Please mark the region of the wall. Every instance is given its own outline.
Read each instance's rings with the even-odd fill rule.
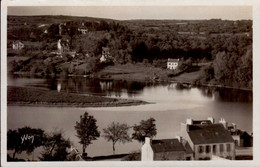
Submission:
[[[177,68],[178,64],[178,62],[167,62],[167,68],[170,69],[174,69],[175,70]]]
[[[235,158],[235,144],[233,143],[214,143],[212,144],[206,144],[194,145],[194,152],[195,156],[194,159],[197,160],[207,158],[212,158],[212,154],[216,155],[217,156],[225,158],[230,157],[230,159],[234,160]],[[203,146],[203,152],[201,153],[199,153],[199,146]],[[206,153],[206,146],[209,146],[210,148],[210,152],[208,153]],[[223,144],[223,152],[220,152],[220,144]],[[213,145],[216,145],[216,153],[213,153]],[[230,144],[230,150],[228,153],[227,148],[227,144]]]
[[[186,160],[186,153],[183,151],[176,151],[172,152],[165,152],[155,153],[154,156],[154,160]]]

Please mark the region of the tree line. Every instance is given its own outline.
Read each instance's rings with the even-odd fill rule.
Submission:
[[[13,156],[7,155],[9,161],[24,161],[24,159],[20,159],[16,158],[16,155],[25,152],[29,155],[33,153],[36,148],[42,147],[42,151],[40,156],[38,158],[42,161],[68,161],[75,160],[76,156],[75,154],[70,154],[69,150],[73,144],[69,138],[65,138],[63,130],[56,130],[52,132],[48,133],[43,130],[39,128],[37,129],[26,126],[26,127],[15,129],[16,130],[9,129],[7,133],[7,149],[13,151]],[[154,118],[150,118],[146,120],[143,120],[138,124],[131,127],[125,123],[113,122],[103,129],[102,137],[104,137],[108,142],[112,142],[112,147],[113,153],[114,155],[116,150],[115,147],[116,143],[122,143],[131,142],[132,140],[136,140],[139,142],[144,143],[146,137],[152,137],[156,136],[157,132],[156,126]],[[93,141],[98,139],[101,135],[97,125],[97,120],[93,116],[88,114],[86,111],[84,114],[80,116],[80,120],[76,122],[75,129],[77,134],[75,135],[79,138],[79,142],[82,146],[82,152],[81,156],[84,158],[87,158],[87,148]],[[133,127],[133,133],[132,135],[128,132]]]

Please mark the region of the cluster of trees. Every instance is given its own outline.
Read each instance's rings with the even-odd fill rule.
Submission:
[[[13,150],[13,154],[12,157],[8,155],[8,161],[16,161],[20,160],[16,158],[16,153],[21,154],[24,150],[27,154],[31,154],[36,148],[41,147],[43,151],[42,152],[39,158],[42,161],[62,161],[75,160],[75,155],[71,155],[68,150],[72,146],[72,142],[64,137],[61,130],[48,133],[41,129],[36,129],[28,127],[24,127],[22,128],[18,128],[18,130],[13,130],[9,129],[7,133],[7,150]],[[157,132],[156,126],[154,117],[147,120],[142,120],[139,125],[135,125],[132,127],[124,123],[122,124],[113,122],[107,126],[109,127],[103,129],[103,136],[108,142],[112,142],[112,147],[114,155],[115,153],[115,144],[119,142],[124,143],[129,142],[133,139],[143,143],[145,141],[145,137],[152,137],[156,136]],[[101,133],[98,129],[97,123],[96,119],[92,116],[86,112],[80,116],[80,120],[76,122],[75,129],[77,133],[77,137],[80,139],[79,143],[82,144],[82,158],[87,157],[86,149],[93,141],[98,139]],[[131,136],[129,132],[130,128],[133,128],[134,132]]]
[[[219,84],[232,87],[252,89],[253,76],[252,65],[253,65],[252,60],[252,39],[248,39],[244,37],[235,36],[230,38],[226,41],[221,42],[221,38],[219,38],[218,46],[211,51],[217,54],[215,54],[211,65],[204,69],[198,82],[203,83],[208,83]]]
[[[129,131],[131,127],[128,125],[124,123],[123,124],[116,122],[118,123],[112,122],[112,123],[108,125],[108,127],[103,129],[103,136],[108,142],[112,142],[112,147],[114,155],[115,153],[115,144],[118,142],[124,143],[133,141],[131,140],[133,139],[143,143],[145,141],[145,137],[152,137],[156,136],[157,132],[156,126],[154,118],[150,118],[147,120],[142,120],[139,125],[135,125],[132,127],[134,131],[134,133],[130,137]],[[76,124],[75,128],[77,132],[77,136],[80,140],[79,143],[83,145],[82,146],[83,155],[86,155],[86,149],[88,145],[92,144],[91,142],[92,140],[96,140],[100,136],[100,132],[96,124],[96,119],[92,116],[85,112],[80,118],[80,122],[76,122]]]

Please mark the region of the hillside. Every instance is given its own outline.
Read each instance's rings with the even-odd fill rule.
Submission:
[[[119,65],[140,63],[151,68],[159,68],[166,71],[168,79],[180,79],[177,74],[190,68],[194,68],[191,63],[211,63],[211,66],[203,67],[198,77],[191,79],[200,84],[208,83],[239,88],[252,88],[252,20],[243,20],[235,21],[215,19],[207,20],[128,20],[120,21],[116,20],[86,17],[62,16],[8,16],[8,50],[12,50],[12,42],[18,40],[24,43],[25,47],[19,51],[15,52],[12,51],[8,52],[8,56],[16,56],[29,57],[24,61],[15,61],[10,62],[11,71],[16,72],[22,72],[39,73],[44,76],[48,74],[94,74],[98,72],[102,73],[102,69],[109,69],[112,64]],[[180,59],[180,63],[177,72],[166,70],[166,63],[168,58]],[[68,45],[67,52],[62,56],[57,56],[57,43],[59,39],[67,41]],[[109,48],[111,56],[107,62],[103,63],[99,62],[102,52],[102,47]],[[160,79],[165,78],[165,76],[158,74]],[[87,32],[82,33],[81,29]],[[70,55],[74,53],[75,51],[76,55]]]

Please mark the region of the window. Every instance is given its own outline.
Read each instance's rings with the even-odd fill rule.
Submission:
[[[224,150],[224,145],[222,144],[220,144],[220,152],[223,152]]]
[[[208,144],[206,147],[206,153],[210,153],[211,149],[211,148]]]
[[[213,145],[213,153],[216,154],[216,145]]]
[[[199,153],[203,153],[203,146],[199,146]]]
[[[227,152],[230,152],[231,148],[230,144],[228,144],[226,145],[227,149]]]

